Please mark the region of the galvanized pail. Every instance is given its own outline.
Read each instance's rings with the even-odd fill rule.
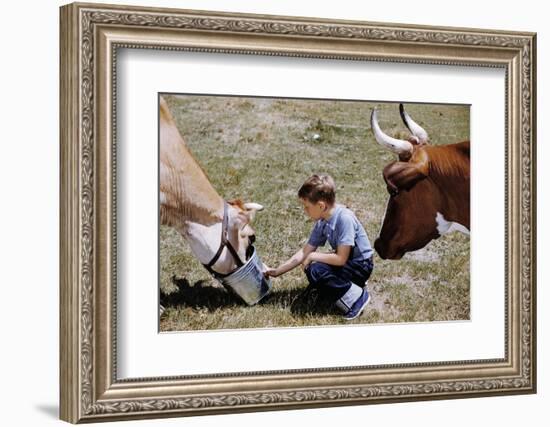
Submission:
[[[258,302],[270,292],[272,285],[270,279],[266,278],[262,271],[262,263],[255,248],[252,255],[245,264],[222,279],[222,284],[239,297],[247,304],[251,306]]]

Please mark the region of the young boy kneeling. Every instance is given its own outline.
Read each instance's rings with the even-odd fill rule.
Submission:
[[[352,211],[341,205],[335,203],[335,182],[329,175],[312,175],[300,188],[298,194],[306,213],[315,223],[307,244],[279,267],[274,269],[267,268],[266,276],[277,277],[302,264],[310,286],[318,289],[321,295],[334,302],[337,308],[342,312],[345,319],[352,320],[359,316],[370,299],[366,283],[373,269],[373,251],[365,230]],[[317,247],[324,246],[327,240],[335,253],[324,253],[316,252]]]

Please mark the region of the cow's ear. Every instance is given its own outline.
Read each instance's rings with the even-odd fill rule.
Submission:
[[[421,156],[413,161],[405,162],[399,161],[388,164],[384,169],[383,174],[389,193],[394,194],[402,190],[409,190],[419,181],[427,177],[429,170],[429,159],[427,155]]]
[[[250,211],[250,210],[259,211],[263,210],[264,208],[263,206],[257,203],[252,202],[248,202],[243,204],[243,206],[245,210]]]
[[[265,208],[261,205],[256,203],[245,203],[244,206],[246,212],[249,217],[250,221],[253,221],[257,212],[262,210]]]

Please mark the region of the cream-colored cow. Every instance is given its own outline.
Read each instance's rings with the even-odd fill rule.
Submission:
[[[220,247],[222,231],[222,221],[224,214],[224,201],[211,184],[206,174],[191,154],[177,128],[165,100],[161,96],[160,101],[160,214],[161,224],[174,227],[188,242],[193,253],[202,264],[208,264],[216,255]],[[246,262],[247,249],[253,240],[254,232],[250,224],[256,212],[263,209],[261,205],[254,203],[243,203],[239,201],[233,201],[228,203],[228,240],[242,262]],[[236,269],[238,265],[228,248],[224,247],[218,259],[211,267],[217,273],[226,274]]]

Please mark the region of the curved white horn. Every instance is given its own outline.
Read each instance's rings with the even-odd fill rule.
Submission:
[[[393,138],[383,133],[378,124],[377,113],[376,107],[372,112],[371,117],[371,127],[377,142],[384,147],[398,154],[403,154],[407,153],[411,154],[413,151],[413,146],[410,142],[403,140]]]
[[[246,203],[242,206],[244,206],[245,210],[255,210],[260,211],[264,209],[265,208],[261,205],[257,203],[249,202],[250,203]]]
[[[403,104],[400,104],[399,109],[401,117],[404,123],[412,134],[417,137],[420,143],[428,143],[429,139],[428,133],[419,125],[414,121],[412,119],[404,109]]]

